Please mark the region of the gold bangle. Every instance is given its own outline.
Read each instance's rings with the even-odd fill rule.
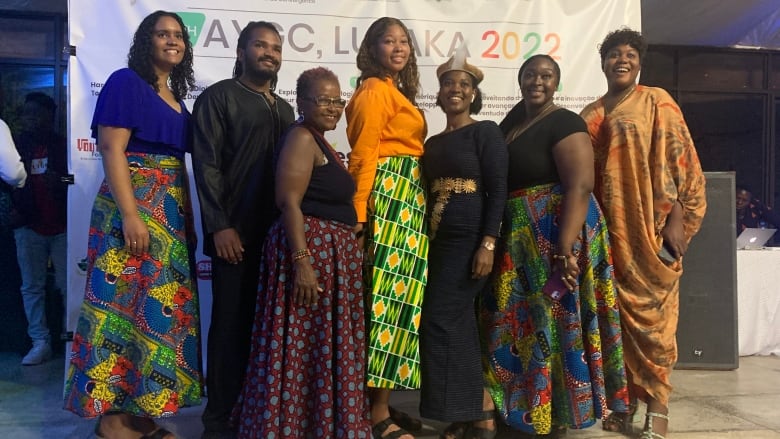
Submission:
[[[302,248],[304,249],[300,249],[293,253],[293,262],[296,262],[303,259],[311,256],[311,255],[310,251],[306,248]]]

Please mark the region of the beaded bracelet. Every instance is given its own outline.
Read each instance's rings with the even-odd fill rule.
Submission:
[[[308,248],[304,248],[296,251],[293,255],[293,262],[296,262],[303,259],[311,256],[311,254]]]

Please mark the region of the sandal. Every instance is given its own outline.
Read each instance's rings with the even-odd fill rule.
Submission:
[[[469,426],[465,437],[469,439],[493,439],[496,437],[498,429],[495,421],[494,410],[483,410],[481,417],[474,422],[493,420],[494,424],[494,429],[489,429],[475,426],[473,423]]]
[[[392,418],[389,417],[384,420],[372,426],[372,435],[374,439],[398,439],[404,435],[411,435],[409,432],[400,427]],[[391,432],[384,436],[383,435],[391,425],[395,425],[399,427],[399,429]]]
[[[659,418],[663,419],[667,421],[667,428],[669,419],[668,415],[648,411],[646,414],[646,424],[644,429],[640,435],[638,439],[666,439],[665,436],[660,434],[653,431],[653,418]]]
[[[402,411],[396,409],[389,405],[390,418],[400,427],[409,431],[416,432],[422,429],[422,424],[421,420],[412,417],[408,414]]]
[[[439,436],[439,439],[463,439],[465,434],[469,427],[469,422],[454,422],[447,427]]]
[[[617,412],[612,412],[603,420],[602,425],[603,430],[612,432],[629,433],[631,429],[631,424],[636,422],[637,402],[635,400],[629,404],[629,408],[627,413]]]

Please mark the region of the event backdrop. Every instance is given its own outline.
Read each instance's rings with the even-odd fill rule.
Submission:
[[[101,161],[89,128],[96,99],[106,78],[116,69],[124,67],[134,31],[145,16],[158,9],[177,12],[187,25],[194,48],[197,88],[188,95],[186,103],[190,109],[200,92],[216,81],[231,76],[239,31],[250,21],[263,20],[273,22],[279,29],[283,39],[283,60],[276,92],[295,106],[295,81],[301,71],[316,66],[327,66],[339,76],[344,99],[349,99],[354,89],[356,77],[355,57],[364,33],[374,19],[384,16],[399,17],[410,30],[419,65],[422,85],[418,101],[425,111],[431,136],[444,128],[444,116],[435,104],[438,87],[434,69],[461,47],[465,47],[469,62],[481,68],[486,75],[481,87],[483,94],[483,109],[477,118],[499,121],[519,99],[517,76],[519,65],[532,54],[548,54],[557,59],[563,71],[555,102],[577,112],[605,91],[606,85],[600,67],[597,46],[607,32],[623,26],[640,29],[640,0],[221,0],[69,0],[69,43],[77,49],[69,62],[69,90],[68,127],[70,171],[76,176],[69,194],[68,233],[68,284],[67,329],[74,331],[85,284],[85,257],[91,205],[103,177]],[[199,243],[197,258],[204,349],[211,307],[210,260],[202,254]],[[349,150],[343,119],[337,128],[326,135],[345,160]],[[196,211],[196,228],[200,231],[199,216]],[[197,197],[193,191],[193,201],[197,211]]]

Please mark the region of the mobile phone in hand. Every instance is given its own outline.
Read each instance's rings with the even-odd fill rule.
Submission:
[[[554,300],[560,300],[565,294],[569,292],[568,288],[560,277],[558,273],[552,273],[550,279],[549,277],[542,289],[542,292]]]
[[[668,265],[676,261],[677,260],[669,251],[665,245],[662,245],[661,249],[658,254],[658,256],[662,261]]]

